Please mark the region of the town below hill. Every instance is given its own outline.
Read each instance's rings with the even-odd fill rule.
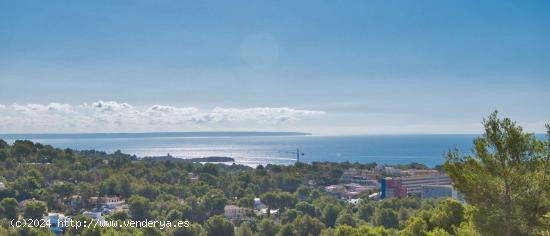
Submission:
[[[175,235],[189,231],[194,235],[218,228],[225,232],[252,229],[270,235],[282,234],[286,231],[317,235],[330,229],[347,226],[389,233],[398,231],[399,224],[406,221],[399,212],[415,212],[425,208],[435,209],[440,204],[450,207],[454,204],[463,208],[460,201],[444,199],[455,197],[448,190],[425,192],[426,185],[450,188],[449,178],[440,169],[432,169],[417,163],[392,166],[388,165],[322,162],[259,166],[255,168],[241,165],[212,164],[207,162],[235,161],[228,157],[214,157],[183,159],[170,156],[139,158],[118,151],[110,154],[97,151],[80,151],[54,148],[48,145],[20,140],[10,145],[3,141],[0,150],[0,195],[4,209],[2,219],[21,218],[46,219],[53,223],[69,219],[95,220],[101,222],[122,220],[166,219],[171,221],[184,220],[192,223],[189,228],[160,230],[160,234]],[[58,227],[55,223],[52,232],[70,235],[85,235],[93,233],[93,229],[79,229]],[[21,231],[6,226],[0,232]],[[103,229],[97,229],[103,233],[120,229]],[[418,183],[414,178],[420,178],[426,182]],[[128,229],[134,233],[145,229],[137,229]],[[389,202],[397,206],[388,209]]]

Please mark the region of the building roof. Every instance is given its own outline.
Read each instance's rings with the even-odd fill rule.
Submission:
[[[236,205],[226,205],[224,208],[224,210],[229,210],[233,209],[238,210],[236,209],[240,209],[242,208]]]

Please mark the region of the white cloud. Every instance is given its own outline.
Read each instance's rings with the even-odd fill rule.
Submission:
[[[15,103],[11,105],[0,105],[0,131],[5,132],[120,132],[143,131],[169,131],[222,129],[229,130],[238,124],[242,127],[281,127],[289,123],[294,123],[307,118],[326,114],[322,111],[302,110],[283,107],[228,108],[219,107],[206,111],[193,107],[179,107],[163,105],[155,105],[147,107],[134,106],[130,104],[113,101],[98,101],[90,104],[86,103],[74,106],[69,104],[56,103],[42,104],[31,104],[21,105]]]
[[[295,121],[299,120],[304,117],[322,115],[325,113],[321,111],[299,110],[284,107],[280,108],[259,107],[255,108],[242,109],[230,108],[214,108],[210,114],[215,121],[223,120],[232,121],[238,120],[245,121],[255,121],[253,120],[279,123],[284,123],[290,121]]]

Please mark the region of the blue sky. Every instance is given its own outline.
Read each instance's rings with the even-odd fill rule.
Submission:
[[[51,1],[0,1],[0,118],[0,132],[77,132],[223,130],[281,130],[306,131],[321,134],[436,133],[480,133],[480,121],[495,109],[516,120],[530,131],[542,132],[550,117],[550,2],[545,1],[264,1]],[[151,110],[171,113],[159,115]],[[106,115],[105,104],[111,108]]]

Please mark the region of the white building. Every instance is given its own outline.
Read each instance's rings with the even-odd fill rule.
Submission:
[[[352,205],[356,205],[362,200],[359,198],[352,198],[354,199],[350,199],[346,201],[348,203]]]
[[[100,212],[94,212],[86,211],[81,214],[83,215],[90,218],[98,220],[99,222],[103,222],[105,219],[102,215],[102,213]]]
[[[421,197],[424,198],[440,198],[447,197],[455,199],[460,201],[464,201],[462,195],[451,185],[424,185],[422,186]]]
[[[254,208],[257,210],[259,210],[267,208],[261,201],[260,198],[254,198]]]
[[[408,170],[403,170],[401,174],[403,175],[410,176],[421,176],[434,175],[439,174],[438,170],[430,169],[406,169]]]
[[[89,200],[91,204],[96,205],[101,204],[101,208],[103,212],[126,211],[127,211],[128,207],[128,206],[125,202],[125,201],[116,196],[111,196],[113,197],[100,197],[102,198],[93,197]]]
[[[341,184],[342,183],[353,183],[367,185],[369,181],[373,181],[377,180],[378,172],[374,170],[350,168],[346,170],[345,170],[342,175],[340,179]]]
[[[49,220],[50,224],[50,228],[54,233],[59,234],[63,231],[63,229],[67,227],[67,222],[70,220],[62,214],[60,213],[48,213],[48,216],[46,220]]]
[[[389,176],[401,176],[402,172],[402,170],[391,166],[385,166],[383,170],[384,173]]]
[[[347,191],[345,187],[346,186],[339,184],[341,185],[332,185],[324,187],[325,191],[329,194],[334,196],[338,198],[343,198]]]
[[[235,205],[226,205],[224,208],[224,216],[227,218],[236,220],[240,220],[245,218],[250,215],[251,215],[252,211],[252,209],[240,207]]]
[[[408,195],[420,195],[422,192],[422,186],[427,185],[451,185],[451,181],[449,177],[445,174],[441,174],[437,174],[422,176],[409,176],[401,178],[401,187],[405,190]]]

